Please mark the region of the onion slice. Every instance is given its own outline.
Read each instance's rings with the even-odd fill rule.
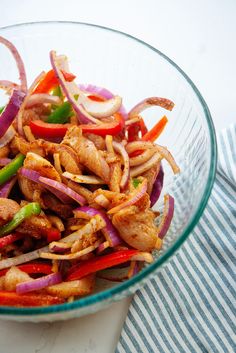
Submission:
[[[1,139],[0,137],[0,148],[5,146],[12,140],[16,133],[16,132],[12,125],[8,128],[8,129],[5,134]]]
[[[46,287],[57,284],[61,282],[62,282],[61,274],[58,271],[57,273],[53,273],[36,279],[35,280],[19,283],[16,286],[16,293],[21,294],[29,292],[34,291],[40,290]]]
[[[174,105],[174,103],[170,100],[165,98],[155,97],[150,97],[143,100],[133,107],[130,111],[128,115],[129,119],[130,119],[138,115],[143,111],[148,108],[154,106],[159,106],[165,109],[170,111],[173,109]]]
[[[160,223],[158,227],[158,231],[157,234],[160,239],[163,239],[167,232],[170,226],[170,224],[172,220],[174,212],[174,198],[168,194],[167,193],[164,197],[164,209],[162,218]]]
[[[82,91],[74,92],[72,93],[70,89],[70,83],[67,82],[64,77],[61,71],[61,64],[59,61],[59,57],[57,56],[55,51],[51,51],[50,54],[50,59],[52,67],[59,82],[61,86],[63,92],[70,103],[71,103],[74,110],[80,123],[84,124],[91,123],[99,124],[101,122],[100,121],[94,118],[84,109],[82,105],[78,103],[74,97],[75,94],[78,94]]]
[[[8,164],[13,160],[9,158],[0,158],[0,166],[4,166]]]
[[[24,92],[28,91],[27,90],[27,83],[26,74],[23,61],[19,53],[14,45],[9,41],[1,36],[0,37],[0,43],[1,43],[7,47],[11,52],[16,62],[18,69],[20,78],[21,86],[21,90]]]
[[[96,123],[101,123],[93,117],[101,118],[108,117],[112,115],[118,111],[121,107],[122,101],[121,97],[115,96],[105,101],[99,102],[90,99],[76,86],[75,92],[71,93],[71,84],[67,83],[61,71],[61,65],[58,60],[58,58],[55,51],[50,51],[50,58],[52,67],[59,81],[63,91],[67,98],[71,103],[77,115],[80,122],[85,123],[91,122]],[[74,95],[76,94],[79,96],[77,101],[75,100]],[[75,85],[72,86],[75,88]]]
[[[13,266],[15,266],[31,261],[39,258],[40,257],[40,253],[48,251],[48,246],[46,246],[41,248],[25,254],[19,255],[15,257],[4,259],[0,261],[0,270],[2,269],[9,268]]]
[[[63,184],[60,182],[47,178],[42,177],[39,173],[33,170],[22,167],[19,172],[21,175],[29,179],[34,182],[38,183],[42,185],[51,192],[64,203],[70,203],[72,199],[73,200],[74,200],[79,203],[79,204],[84,205],[86,202],[85,198],[67,186]]]
[[[97,86],[90,84],[79,84],[78,86],[81,91],[85,91],[85,93],[93,94],[98,96],[107,100],[113,98],[114,96],[114,94],[105,88]],[[121,105],[118,111],[123,117],[125,121],[127,118],[127,113],[123,105]]]
[[[68,172],[65,172],[61,175],[64,176],[66,178],[78,183],[91,184],[96,184],[94,185],[101,184],[106,184],[106,182],[100,178],[95,176],[85,175],[79,175]]]
[[[49,186],[51,191],[53,189],[62,193],[63,194],[68,196],[75,201],[82,205],[86,204],[86,199],[82,196],[77,193],[73,190],[62,183],[48,178],[43,177],[39,177],[39,182],[41,182],[46,188]]]
[[[156,144],[157,145],[155,145],[157,149],[161,156],[167,160],[171,167],[175,175],[176,174],[180,172],[180,169],[174,159],[172,155],[168,150],[167,148]]]
[[[106,225],[102,230],[103,233],[105,237],[111,246],[113,247],[122,243],[122,239],[120,237],[118,232],[106,214],[106,213],[100,210],[91,207],[85,206],[78,208],[73,211],[75,216],[79,218],[79,214],[83,213],[84,214],[88,215],[90,218],[95,216],[96,215],[100,215],[103,219]]]
[[[159,170],[159,171],[153,185],[152,190],[150,197],[150,207],[152,207],[157,201],[158,200],[161,193],[163,187],[164,173],[162,166],[161,164]]]
[[[14,120],[20,108],[25,97],[25,93],[19,90],[13,90],[13,92],[10,98],[9,102],[2,113],[0,119],[0,138],[2,138],[5,134]]]
[[[131,260],[134,261],[143,261],[148,263],[152,263],[153,262],[153,258],[152,254],[151,254],[148,252],[138,252],[138,253],[132,256]]]
[[[5,90],[7,94],[11,94],[14,88],[15,89],[20,90],[20,86],[17,84],[13,82],[6,80],[0,80],[0,88]]]
[[[160,154],[157,151],[149,160],[142,164],[137,166],[130,169],[130,174],[132,178],[142,174],[148,170],[154,165],[158,162],[160,162],[162,158]]]
[[[121,189],[124,189],[127,185],[129,180],[130,172],[130,167],[129,156],[124,146],[120,143],[113,141],[113,143],[112,144],[115,151],[120,153],[123,159],[124,166],[123,170],[123,174],[121,179],[120,184]]]
[[[112,214],[117,212],[126,207],[128,207],[135,204],[137,202],[143,197],[147,190],[147,180],[145,179],[143,179],[142,184],[141,182],[131,195],[131,197],[126,201],[114,207],[108,211],[108,214]]]
[[[4,184],[0,186],[0,198],[8,198],[9,195],[17,179],[17,177],[15,176],[13,177]]]
[[[23,126],[22,119],[24,111],[29,100],[35,88],[38,84],[43,78],[45,76],[45,72],[41,72],[36,78],[28,89],[27,94],[23,102],[17,115],[17,129],[20,135],[23,136],[24,136]]]

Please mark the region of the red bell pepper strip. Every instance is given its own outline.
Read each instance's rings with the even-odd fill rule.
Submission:
[[[145,123],[143,119],[141,118],[139,122],[140,129],[142,137],[148,132],[148,130]]]
[[[41,120],[30,121],[30,127],[32,132],[36,137],[41,138],[63,138],[66,133],[69,126],[72,126],[69,124],[59,124],[47,123]],[[81,125],[80,126],[83,132],[91,133],[96,134],[102,136],[109,134],[113,136],[119,134],[122,130],[124,126],[124,121],[123,116],[119,113],[114,113],[114,117],[116,121],[105,123],[98,125],[93,124]]]
[[[146,133],[142,138],[143,141],[149,141],[154,142],[160,135],[164,129],[168,121],[167,117],[165,116],[163,116],[154,126],[151,130]]]
[[[47,275],[52,273],[52,265],[46,264],[48,263],[33,262],[32,263],[22,264],[17,266],[17,268],[24,272],[25,272],[28,274],[43,274]],[[5,269],[2,269],[0,272],[0,277],[5,275],[9,269],[9,268]]]
[[[39,138],[54,138],[59,137],[63,138],[66,133],[68,128],[71,125],[67,124],[59,124],[47,123],[41,120],[33,120],[35,121],[30,121],[30,127],[33,134],[34,135]]]
[[[16,233],[12,233],[14,234],[10,234],[5,236],[1,238],[0,239],[0,249],[1,249],[7,246],[8,245],[9,245],[22,238],[23,237],[25,236],[22,234]]]
[[[49,93],[55,86],[59,84],[57,79],[53,70],[49,70],[51,71],[48,71],[44,78],[41,80],[33,92],[33,94],[36,93]],[[66,81],[70,82],[74,80],[76,76],[70,73],[64,72],[66,71],[61,70]]]
[[[46,306],[64,303],[64,299],[54,296],[42,294],[34,294],[30,293],[22,294],[18,294],[14,292],[8,291],[0,291],[0,306],[10,306],[25,307]]]
[[[83,132],[87,133],[91,133],[102,136],[110,135],[114,135],[112,136],[119,134],[122,130],[124,126],[124,121],[123,117],[120,113],[116,113],[113,115],[116,121],[109,122],[98,125],[93,124],[81,125],[79,126],[81,127]]]
[[[45,231],[44,232],[47,238],[47,242],[49,243],[53,241],[57,241],[61,239],[61,234],[59,230],[55,228],[50,228],[52,229],[45,229]]]
[[[101,270],[112,267],[119,264],[129,261],[132,257],[140,251],[131,249],[129,250],[125,250],[117,251],[113,253],[107,255],[96,257],[92,259],[83,262],[77,265],[71,273],[69,270],[69,274],[67,278],[70,281],[79,279],[84,277],[92,273],[94,273]]]

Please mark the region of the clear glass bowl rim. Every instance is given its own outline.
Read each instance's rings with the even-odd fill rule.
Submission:
[[[44,307],[26,308],[4,307],[0,307],[0,315],[21,316],[27,316],[49,314],[68,311],[88,307],[104,301],[127,290],[155,272],[177,251],[187,238],[198,222],[205,208],[211,193],[215,178],[217,158],[217,147],[215,130],[209,109],[204,99],[196,86],[184,71],[174,62],[170,58],[154,47],[144,41],[124,32],[104,26],[84,22],[68,21],[37,21],[35,22],[31,22],[15,24],[3,27],[0,27],[0,34],[3,35],[5,30],[21,27],[44,25],[76,25],[92,27],[110,31],[129,38],[137,42],[153,51],[166,60],[170,64],[184,77],[195,93],[203,109],[207,123],[210,139],[210,166],[206,186],[202,198],[199,203],[198,207],[191,221],[175,243],[170,247],[162,257],[143,269],[142,271],[132,278],[114,287],[98,293],[80,299],[74,302]]]

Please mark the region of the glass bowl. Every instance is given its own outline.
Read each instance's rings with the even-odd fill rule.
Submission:
[[[149,109],[144,115],[147,126],[152,126],[162,115],[167,114],[170,122],[159,140],[159,144],[167,146],[174,156],[181,169],[181,174],[174,176],[168,165],[164,164],[165,176],[164,193],[169,192],[175,199],[175,212],[171,227],[165,239],[163,248],[160,252],[155,254],[155,261],[131,279],[118,284],[113,284],[110,288],[103,287],[94,294],[69,303],[47,307],[27,308],[0,307],[0,318],[34,322],[59,320],[82,316],[99,310],[133,293],[139,288],[166,263],[187,238],[199,220],[206,205],[214,182],[216,163],[216,142],[214,128],[208,108],[201,94],[186,74],[172,61],[161,52],[147,44],[125,33],[95,25],[83,23],[61,22],[38,22],[11,26],[0,29],[0,34],[14,43],[23,57],[27,73],[29,84],[43,70],[50,69],[49,52],[52,48],[58,53],[67,55],[70,61],[71,69],[77,76],[77,81],[84,83],[91,83],[102,86],[123,97],[123,103],[128,110],[145,97],[154,96],[166,97],[174,101],[175,107],[172,112],[166,112],[159,108]],[[0,51],[1,62],[0,71],[0,78],[16,81],[18,77],[14,62],[5,47],[1,46]],[[155,207],[161,211],[163,204],[161,200]]]

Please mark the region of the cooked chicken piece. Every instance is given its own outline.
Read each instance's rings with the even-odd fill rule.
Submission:
[[[41,207],[45,207],[41,198],[41,194],[43,190],[43,187],[40,185],[18,174],[18,182],[20,189],[24,196],[25,196],[26,200],[30,201],[39,202],[41,206]]]
[[[28,219],[24,220],[18,228],[17,226],[17,231],[24,234],[27,234],[35,238],[40,238],[45,235],[46,230],[51,228],[52,227],[51,223],[47,218],[45,215],[41,215],[37,216],[33,216]]]
[[[148,210],[140,212],[136,206],[132,206],[123,209],[116,213],[112,218],[112,222],[119,232],[122,239],[131,246],[139,250],[144,251],[151,251],[155,246],[157,239],[157,229],[154,223],[154,219],[155,217],[152,211]]]
[[[25,159],[24,163],[24,167],[39,172],[41,176],[47,177],[53,179],[57,181],[61,181],[60,175],[49,161],[42,157],[32,152],[28,152]],[[19,174],[18,175],[18,180],[19,186],[26,199],[29,201],[39,202],[42,208],[46,208],[41,197],[42,191],[44,190],[43,186],[28,179]]]
[[[94,144],[98,150],[105,150],[105,142],[104,138],[101,137],[101,136],[90,133],[85,133],[84,136],[85,137],[94,143]]]
[[[10,153],[10,149],[7,144],[6,146],[0,147],[0,158],[4,158],[8,157],[9,151]]]
[[[160,162],[157,162],[156,164],[144,173],[143,172],[142,177],[146,178],[147,180],[147,192],[150,196],[152,191],[153,185],[154,183],[160,168]]]
[[[20,283],[26,282],[33,279],[27,274],[28,273],[22,271],[18,268],[14,266],[7,271],[7,272],[5,276],[3,286],[5,290],[11,291],[15,291],[16,289],[16,285]]]
[[[82,296],[90,294],[93,291],[95,283],[95,279],[94,275],[90,275],[78,280],[67,282],[63,282],[59,284],[47,287],[46,290],[49,294],[58,296],[63,298],[67,298],[71,296]]]
[[[122,175],[121,164],[120,162],[110,163],[110,168],[111,174],[109,186],[111,191],[113,191],[119,193],[120,191],[120,183]]]
[[[57,149],[57,153],[58,152],[60,157],[60,161],[61,165],[65,168],[65,171],[75,174],[79,174],[78,175],[82,174],[82,169],[79,163],[79,159],[77,155],[74,150],[70,147],[66,145],[59,145]]]
[[[0,198],[0,226],[4,225],[5,224],[11,220],[15,214],[16,213],[19,211],[20,207],[17,202],[16,202],[13,200],[5,198]]]
[[[15,136],[11,142],[10,147],[13,153],[16,154],[20,152],[21,153],[25,155],[29,152],[33,152],[38,155],[43,156],[45,156],[45,153],[43,148],[39,145],[38,141],[29,142],[24,139],[23,137],[16,135]]]
[[[40,173],[40,175],[46,177],[60,182],[61,178],[59,174],[51,163],[46,159],[42,157],[37,154],[30,152],[28,152],[24,161],[24,167],[30,169],[31,169]]]
[[[69,128],[65,137],[62,143],[68,145],[74,149],[78,155],[80,163],[87,167],[87,168],[100,177],[106,182],[109,183],[110,174],[110,170],[108,165],[105,159],[101,155],[97,149],[93,142],[83,136],[80,128],[75,126]]]
[[[56,197],[49,193],[42,193],[42,198],[44,206],[47,209],[49,209],[56,213],[60,218],[67,219],[74,216],[72,211],[73,209],[71,205],[63,204],[59,201]]]
[[[107,190],[99,189],[97,189],[97,190],[93,192],[93,200],[95,200],[95,199],[98,195],[102,195],[111,202],[110,208],[112,208],[124,202],[128,199],[127,195],[123,194],[125,193],[120,193]]]

